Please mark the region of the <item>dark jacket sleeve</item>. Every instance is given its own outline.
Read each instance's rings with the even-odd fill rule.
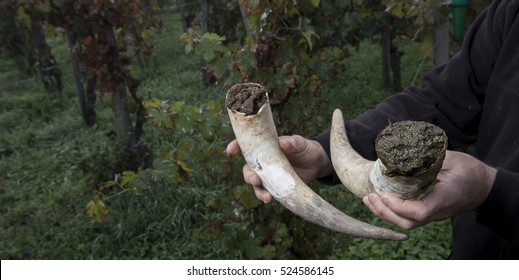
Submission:
[[[514,247],[519,248],[519,173],[511,172],[504,169],[498,168],[495,181],[491,191],[486,201],[478,210],[478,214],[477,221],[493,230],[495,232],[502,236],[511,243]]]

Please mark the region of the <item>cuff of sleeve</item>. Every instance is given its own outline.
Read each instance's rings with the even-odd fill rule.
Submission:
[[[479,208],[478,213],[477,221],[491,229],[502,236],[511,243],[514,247],[519,248],[519,177],[519,173],[515,173],[498,167],[495,180],[490,193],[483,205]]]

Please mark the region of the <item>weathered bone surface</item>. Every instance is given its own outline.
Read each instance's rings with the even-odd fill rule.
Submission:
[[[247,163],[258,175],[262,181],[263,186],[268,190],[273,197],[288,209],[297,215],[311,222],[336,231],[356,236],[376,239],[399,240],[407,240],[407,235],[381,228],[362,222],[350,217],[337,209],[311,190],[299,177],[294,170],[283,152],[279,146],[278,137],[269,104],[267,92],[261,85],[252,83],[236,84],[227,91],[226,104],[232,126],[243,155]],[[236,94],[248,96],[258,102],[264,101],[257,111],[252,109],[249,114],[241,112],[248,98],[235,96]],[[258,98],[257,92],[263,93],[266,99]],[[258,107],[254,105],[245,105],[252,108]],[[241,103],[236,100],[246,100]]]
[[[357,196],[362,197],[373,191],[381,195],[392,194],[404,199],[410,199],[415,198],[427,191],[430,186],[434,184],[437,175],[442,165],[447,146],[447,137],[444,131],[434,125],[422,122],[405,121],[393,124],[382,131],[377,138],[376,150],[379,157],[376,161],[369,161],[358,154],[351,146],[346,134],[342,112],[338,108],[333,113],[330,148],[332,163],[339,178],[346,187]]]

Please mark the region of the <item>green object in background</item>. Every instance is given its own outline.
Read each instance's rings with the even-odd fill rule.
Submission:
[[[452,0],[450,7],[452,15],[452,32],[454,40],[458,42],[462,42],[464,35],[464,26],[466,9],[469,3],[469,0]]]

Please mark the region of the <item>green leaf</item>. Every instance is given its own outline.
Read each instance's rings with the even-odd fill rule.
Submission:
[[[314,8],[317,8],[319,6],[320,0],[311,0],[311,2]]]
[[[224,55],[226,56],[223,56],[219,59],[217,59],[211,62],[210,68],[214,71],[214,73],[218,79],[222,79],[225,74],[229,72],[230,67],[229,66],[231,63],[229,56]]]
[[[162,102],[161,101],[161,100],[155,97],[144,101],[144,106],[146,110],[153,108],[159,108]]]
[[[108,181],[104,182],[100,185],[104,188],[108,188],[113,186],[117,183],[114,181]]]
[[[184,106],[184,102],[178,101],[174,103],[170,106],[170,109],[174,112],[180,112],[183,106]]]
[[[218,34],[214,33],[205,33],[202,37],[202,39],[207,39],[211,41],[215,41],[219,43],[224,40],[225,40],[225,37],[223,36],[219,36]]]
[[[187,133],[192,131],[193,127],[193,122],[185,115],[187,114],[181,114],[176,118],[175,129],[183,133]]]
[[[242,186],[237,186],[234,190],[234,194],[235,198],[239,200],[243,207],[248,210],[256,207],[260,205],[260,202],[252,190],[248,185],[240,185]]]
[[[299,15],[299,11],[296,6],[291,6],[293,7],[290,7],[287,11],[288,16],[291,17],[298,15]]]
[[[188,43],[185,47],[185,53],[188,54],[192,53],[194,49],[194,47],[192,43]]]
[[[189,173],[194,171],[192,170],[194,169],[189,168],[183,161],[179,160],[177,160],[177,163],[180,168],[185,171]]]
[[[173,127],[173,123],[168,113],[167,112],[159,111],[153,114],[155,121],[160,124],[156,126],[163,126],[167,128],[171,128]]]
[[[393,5],[392,13],[394,16],[400,19],[402,19],[405,15],[405,13],[403,9],[403,3],[397,3],[394,7]]]
[[[125,171],[123,172],[121,178],[121,182],[118,184],[122,187],[124,187],[128,184],[138,179],[138,175],[134,172],[130,170],[131,171]]]
[[[202,56],[205,61],[212,61],[216,56],[214,52],[215,51],[204,51]]]
[[[177,173],[173,173],[175,174],[172,174],[171,178],[173,185],[178,185],[182,183],[183,181],[182,177]]]
[[[24,9],[23,7],[19,7],[17,10],[17,20],[24,23],[28,28],[30,26],[30,22],[31,20],[30,16],[26,14]]]
[[[216,56],[216,54],[220,48],[221,44],[221,42],[226,38],[224,37],[220,37],[218,34],[214,33],[205,33],[202,37],[197,48],[200,52],[201,53],[204,60],[209,61],[213,60]]]
[[[93,200],[90,201],[87,205],[87,216],[91,218],[96,217],[97,221],[101,222],[106,218],[108,214],[108,209],[107,211],[106,206],[103,202],[99,197],[100,196],[96,195]]]

